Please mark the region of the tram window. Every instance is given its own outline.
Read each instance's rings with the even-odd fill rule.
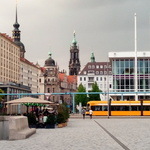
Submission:
[[[111,106],[111,111],[140,111],[140,106]]]
[[[102,106],[102,111],[107,111],[107,106]]]
[[[143,106],[143,110],[145,111],[149,111],[150,110],[150,106]]]
[[[139,106],[131,106],[131,110],[134,111],[139,111],[140,110]]]
[[[101,111],[102,110],[102,106],[91,106],[91,109],[94,111]]]
[[[111,111],[129,111],[129,106],[111,106]]]

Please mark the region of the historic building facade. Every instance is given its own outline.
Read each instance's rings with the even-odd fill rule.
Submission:
[[[18,84],[19,80],[19,75],[20,59],[20,48],[13,42],[12,38],[11,38],[5,34],[0,33],[0,82],[17,82]]]
[[[54,59],[52,59],[52,55],[53,54],[49,53],[49,57],[46,61],[45,59],[45,64],[43,68],[41,68],[41,74],[39,79],[40,93],[58,93],[60,92],[59,87],[58,73],[59,73],[58,67],[55,63]],[[46,99],[54,102],[58,102],[60,99],[60,95],[50,95],[48,94],[47,96],[43,95],[39,96],[43,99]]]
[[[80,68],[81,64],[80,66],[79,53],[79,46],[77,46],[77,42],[76,39],[75,34],[74,32],[74,37],[72,41],[72,44],[70,48],[70,54],[69,69],[69,75],[78,75],[79,71],[80,71]]]
[[[39,91],[39,86],[38,84],[40,71],[40,67],[37,66],[32,63],[25,58],[25,48],[24,44],[20,41],[21,37],[21,32],[19,29],[20,24],[19,26],[17,15],[17,7],[16,10],[16,16],[14,25],[14,28],[12,32],[12,38],[5,34],[0,33],[0,88],[6,93],[38,93]],[[6,96],[5,99],[7,101],[18,98],[17,94],[13,96]]]
[[[52,59],[52,55],[53,54],[49,53],[49,57],[46,61],[45,59],[45,63],[44,67],[41,68],[41,73],[39,79],[39,85],[40,93],[46,93],[45,95],[41,95],[40,97],[41,99],[45,99],[56,103],[60,103],[65,102],[70,106],[72,103],[71,95],[69,94],[63,95],[57,94],[55,93],[64,93],[75,92],[77,87],[77,80],[76,76],[67,76],[65,71],[60,72],[59,69],[58,65],[56,64],[54,59]],[[52,94],[53,93],[54,93],[56,94]]]
[[[39,93],[39,83],[40,67],[37,65],[36,65],[24,58],[20,58],[20,83],[23,85],[27,86],[31,88],[31,92],[34,93]]]
[[[77,79],[78,81],[78,87],[81,83],[86,89],[86,92],[90,91],[94,82],[97,82],[98,85],[100,90],[103,92],[108,92],[112,90],[113,86],[112,69],[111,63],[109,62],[96,62],[95,59],[94,53],[92,53],[91,58],[91,62],[88,62],[82,70],[78,75]],[[108,97],[106,96],[105,96],[101,95],[101,99],[106,100],[104,99]]]

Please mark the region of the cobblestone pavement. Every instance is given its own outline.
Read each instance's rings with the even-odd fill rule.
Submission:
[[[3,150],[125,150],[123,149],[130,150],[150,150],[150,119],[135,119],[131,118],[125,119],[115,118],[111,119],[90,119],[87,116],[86,119],[69,119],[68,126],[63,128],[47,129],[37,129],[37,133],[33,135],[27,139],[23,140],[9,141],[4,140],[0,141],[0,149]]]

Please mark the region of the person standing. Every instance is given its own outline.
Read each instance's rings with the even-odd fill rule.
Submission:
[[[93,111],[90,109],[89,111],[90,119],[92,119],[92,115]]]
[[[83,107],[82,111],[83,119],[85,119],[85,115],[86,111]]]

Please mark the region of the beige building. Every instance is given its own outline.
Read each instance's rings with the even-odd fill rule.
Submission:
[[[38,82],[39,84],[38,80],[39,82],[40,67],[37,66],[31,62],[24,58],[20,58],[20,83],[23,85],[27,86],[31,88],[31,92],[34,93],[39,93],[39,87]]]
[[[1,33],[0,34],[0,82],[4,82],[2,83],[9,82],[14,82],[18,83],[19,81],[19,76],[20,54],[20,47],[16,45],[10,37],[5,34]]]

